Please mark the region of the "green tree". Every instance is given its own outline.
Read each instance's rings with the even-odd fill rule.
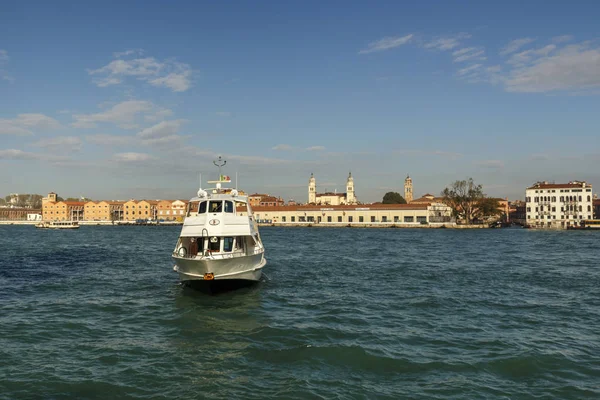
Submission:
[[[407,204],[406,200],[399,193],[395,192],[387,192],[383,197],[382,203],[385,204]]]
[[[499,201],[497,199],[486,197],[482,197],[477,203],[474,215],[474,217],[478,218],[499,216],[503,214]]]
[[[444,189],[441,194],[444,198],[444,203],[453,209],[453,217],[460,219],[464,219],[469,225],[476,216],[477,205],[484,197],[482,189],[482,185],[475,184],[472,178],[468,178],[467,180],[455,181],[451,186]]]

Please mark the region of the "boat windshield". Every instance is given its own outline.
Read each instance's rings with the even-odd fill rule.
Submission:
[[[225,201],[225,212],[228,213],[232,213],[234,212],[233,207],[233,202],[231,201]]]
[[[223,206],[222,201],[210,201],[209,208],[209,212],[212,213],[221,213],[223,210]]]
[[[207,207],[207,203],[208,202],[204,201],[199,204],[199,209],[198,213],[201,214],[202,214],[206,213]]]

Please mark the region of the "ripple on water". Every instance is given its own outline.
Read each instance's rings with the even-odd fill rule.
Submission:
[[[466,231],[389,229],[296,229],[264,228],[262,234],[269,262],[265,271],[270,279],[252,288],[211,296],[178,285],[169,256],[179,232],[179,227],[83,227],[76,232],[48,232],[28,227],[0,227],[0,398],[199,398],[372,399],[422,398],[427,399],[600,398],[600,294],[600,255],[597,249],[598,233],[513,230]]]

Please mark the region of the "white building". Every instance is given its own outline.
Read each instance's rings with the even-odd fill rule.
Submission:
[[[346,182],[346,192],[344,193],[331,192],[323,193],[317,193],[316,180],[312,172],[309,180],[308,191],[308,204],[323,205],[331,205],[335,206],[340,205],[354,205],[358,203],[355,195],[354,182],[350,172]]]
[[[563,184],[557,184],[545,182],[539,182],[526,189],[526,219],[527,225],[536,228],[547,228],[564,229],[568,226],[580,225],[583,220],[589,219],[593,219],[593,200],[592,185],[585,182],[575,181]]]

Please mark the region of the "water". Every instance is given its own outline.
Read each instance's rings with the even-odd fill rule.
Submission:
[[[118,398],[297,399],[467,399],[600,399],[600,232],[543,232],[527,230],[480,230],[472,231],[381,229],[265,228],[261,230],[269,262],[265,270],[269,280],[252,288],[211,296],[179,286],[170,258],[180,227],[83,227],[75,231],[46,231],[27,226],[0,227],[0,399]]]

